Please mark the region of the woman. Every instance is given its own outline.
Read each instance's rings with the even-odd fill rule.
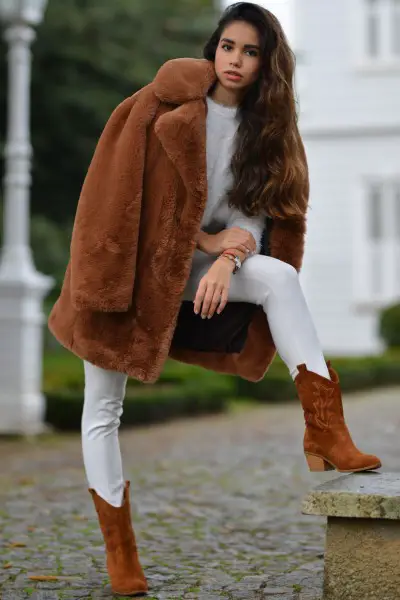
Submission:
[[[324,356],[297,276],[302,263],[309,186],[306,159],[298,130],[293,89],[294,60],[278,20],[268,11],[246,1],[227,8],[204,50],[204,59],[178,59],[166,62],[150,84],[122,103],[111,116],[100,139],[82,189],[74,226],[70,260],[61,294],[50,316],[50,329],[63,344],[85,361],[85,394],[82,421],[82,445],[86,473],[104,537],[111,584],[115,593],[137,595],[149,589],[139,561],[130,518],[129,481],[124,481],[118,439],[127,375],[149,384],[157,380],[167,356],[256,381],[263,378],[277,350],[290,371],[304,409],[306,425],[304,447],[310,470],[336,469],[345,472],[379,468],[379,458],[358,452],[345,425],[338,376]]]

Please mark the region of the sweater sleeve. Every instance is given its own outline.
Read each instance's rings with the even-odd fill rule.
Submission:
[[[249,217],[236,208],[233,208],[225,228],[239,227],[244,229],[250,232],[253,236],[256,242],[256,253],[259,253],[261,248],[261,239],[263,231],[265,227],[265,217],[261,215],[259,216]]]

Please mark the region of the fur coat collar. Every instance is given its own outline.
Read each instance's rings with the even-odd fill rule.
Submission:
[[[203,59],[182,58],[169,61],[162,66],[152,82],[124,101],[115,109],[106,125],[97,145],[83,185],[76,212],[69,260],[61,293],[49,316],[49,327],[61,344],[83,359],[104,368],[123,372],[143,382],[152,383],[157,380],[168,357],[256,381],[263,377],[275,354],[267,319],[261,308],[248,303],[229,303],[216,319],[204,319],[194,314],[191,302],[182,302],[182,296],[190,271],[195,245],[194,238],[199,229],[207,198],[206,145],[206,94],[217,78],[213,63]],[[304,250],[305,218],[278,220],[267,219],[261,253],[271,255],[300,269]]]
[[[192,101],[204,99],[213,83],[217,80],[213,62],[202,59],[180,58],[167,61],[159,70],[154,79],[154,91],[161,102],[179,105]]]

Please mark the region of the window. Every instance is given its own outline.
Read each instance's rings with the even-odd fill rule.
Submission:
[[[381,17],[379,9],[379,0],[367,0],[367,11],[366,15],[367,19],[366,36],[367,55],[372,58],[379,56],[380,50],[380,43],[381,37],[380,33]]]
[[[396,275],[398,288],[400,287],[400,181],[398,181],[396,186],[395,193],[395,213],[394,218],[395,216],[394,222],[395,236],[396,256],[395,260],[397,267],[397,271]]]
[[[395,234],[397,242],[400,243],[400,181],[398,181],[395,190]]]
[[[371,240],[378,241],[382,239],[383,235],[383,216],[382,203],[383,197],[382,190],[382,186],[375,184],[370,187],[368,198],[370,204],[368,213],[369,215],[369,236]]]
[[[358,205],[355,217],[354,254],[354,288],[356,300],[362,302],[384,304],[400,299],[400,177],[391,179],[369,181],[365,183]]]
[[[370,291],[373,297],[381,296],[384,288],[384,283],[382,275],[383,271],[382,266],[384,259],[385,234],[384,227],[384,186],[377,184],[373,184],[368,191],[368,199],[369,205],[366,212],[368,223],[368,236],[367,243],[369,247],[370,261]]]
[[[400,0],[361,0],[363,11],[363,34],[362,53],[363,59],[372,64],[392,64],[396,62],[400,63]]]
[[[391,0],[392,20],[391,18],[392,28],[391,42],[392,44],[392,52],[393,56],[400,58],[400,0]]]

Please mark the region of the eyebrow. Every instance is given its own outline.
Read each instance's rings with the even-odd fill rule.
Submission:
[[[258,50],[260,49],[258,45],[249,44],[245,44],[244,47],[245,48],[254,48]],[[235,45],[235,43],[233,40],[226,38],[224,38],[220,41],[231,43],[229,44]]]

